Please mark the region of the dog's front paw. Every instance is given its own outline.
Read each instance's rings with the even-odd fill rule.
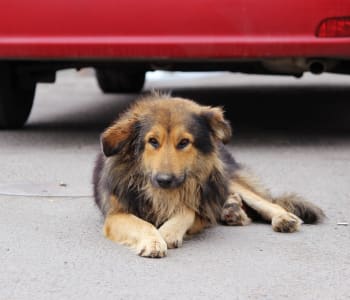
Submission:
[[[165,227],[162,227],[158,230],[165,241],[169,249],[178,248],[182,246],[183,240],[183,234],[181,234],[175,231],[169,230]]]
[[[166,256],[167,252],[167,245],[166,243],[161,236],[157,237],[156,236],[154,237],[150,237],[142,239],[138,244],[136,248],[137,254],[143,257],[160,258]]]
[[[292,213],[287,212],[280,215],[274,216],[272,219],[272,226],[274,231],[288,233],[298,231],[302,223],[302,220]]]

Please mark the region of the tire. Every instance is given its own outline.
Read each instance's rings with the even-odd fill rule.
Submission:
[[[17,129],[23,127],[29,116],[33,103],[35,92],[35,83],[28,84],[28,86],[21,86],[18,79],[15,74],[15,73],[8,64],[0,64],[0,82],[1,80],[0,89],[0,129]]]
[[[101,89],[104,93],[137,93],[141,91],[143,87],[145,80],[145,76],[146,72],[142,71],[117,71],[113,69],[108,69],[105,68],[101,69],[96,69],[96,76],[98,84]]]

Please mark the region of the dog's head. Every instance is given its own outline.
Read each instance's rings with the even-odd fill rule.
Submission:
[[[159,95],[154,95],[136,103],[117,119],[115,123],[105,130],[101,138],[103,152],[108,157],[116,155],[127,157],[127,160],[138,162],[144,175],[148,177],[153,187],[163,189],[174,189],[182,185],[188,177],[195,176],[199,177],[209,169],[213,160],[207,158],[217,154],[216,144],[225,143],[231,139],[231,128],[228,121],[224,119],[222,108],[202,106],[190,100]]]

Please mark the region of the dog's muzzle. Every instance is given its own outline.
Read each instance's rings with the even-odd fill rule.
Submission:
[[[151,180],[153,185],[158,188],[168,189],[172,188],[176,188],[180,186],[184,181],[185,179],[185,175],[180,176],[176,176],[173,174],[162,173],[158,173],[154,175],[153,175]]]

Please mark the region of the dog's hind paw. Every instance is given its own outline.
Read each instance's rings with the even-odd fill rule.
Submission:
[[[292,213],[286,212],[286,213],[272,217],[272,226],[274,231],[278,232],[289,233],[293,232],[298,231],[302,223],[302,220]]]
[[[136,251],[139,255],[143,257],[160,258],[166,256],[167,252],[167,245],[165,241],[160,237],[159,238],[153,237],[149,238],[146,238],[139,242],[138,247],[137,245]]]
[[[234,226],[242,226],[247,225],[251,223],[251,219],[247,216],[245,212],[238,204],[234,203],[226,203],[223,208],[222,211],[221,216],[221,220],[224,224]]]
[[[234,226],[242,226],[247,225],[251,223],[251,219],[247,216],[246,212],[243,210],[242,206],[242,202],[241,197],[236,193],[234,193],[230,195],[230,196],[227,200],[222,209],[221,216],[221,220],[224,224]]]

